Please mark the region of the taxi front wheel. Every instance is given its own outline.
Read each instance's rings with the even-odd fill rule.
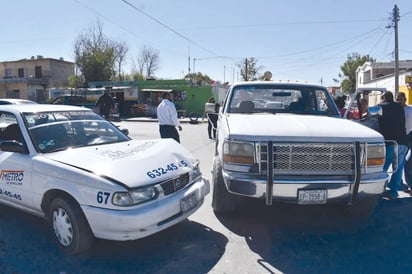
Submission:
[[[64,252],[71,254],[77,254],[85,251],[90,248],[93,242],[94,238],[88,223],[78,204],[70,199],[58,197],[53,200],[50,209],[50,222],[51,230],[55,240]]]

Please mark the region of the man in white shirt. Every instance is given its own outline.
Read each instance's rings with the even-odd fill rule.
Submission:
[[[180,144],[180,137],[176,127],[177,127],[181,132],[182,128],[178,119],[178,115],[174,104],[172,101],[172,97],[171,93],[165,93],[162,95],[163,101],[157,106],[157,116],[159,123],[159,129],[161,138],[172,138]]]
[[[396,101],[404,107],[405,117],[405,125],[406,133],[408,136],[408,142],[409,152],[406,157],[406,162],[404,166],[404,174],[406,182],[409,186],[409,190],[405,190],[405,192],[410,193],[408,194],[412,195],[412,106],[407,105],[406,102],[406,97],[404,92],[399,92],[396,98]]]

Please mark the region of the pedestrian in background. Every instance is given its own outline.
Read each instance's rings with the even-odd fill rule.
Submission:
[[[176,142],[180,143],[180,137],[176,127],[180,130],[181,132],[182,128],[178,119],[177,109],[172,101],[172,94],[167,92],[162,95],[163,99],[157,108],[157,116],[159,123],[159,129],[161,138],[173,138]]]
[[[407,153],[406,160],[404,167],[404,174],[405,180],[409,188],[409,189],[405,190],[405,192],[411,195],[412,195],[412,106],[407,105],[406,102],[406,97],[405,93],[401,92],[399,92],[396,98],[396,101],[402,106],[403,106],[405,114],[405,124],[406,132],[408,140],[408,146],[409,152]]]
[[[95,107],[99,109],[99,114],[105,118],[105,119],[110,120],[110,111],[113,106],[113,99],[108,90],[105,90],[103,95],[101,95],[96,103]]]
[[[208,121],[208,133],[209,139],[215,139],[216,137],[216,133],[218,117],[219,108],[219,104],[216,104],[216,102],[214,97],[210,97],[205,105],[205,111]]]
[[[343,97],[339,96],[336,98],[335,99],[335,103],[338,108],[339,111],[341,115],[341,117],[343,117],[346,111],[345,105],[345,101],[344,101]]]
[[[381,98],[382,116],[378,117],[379,125],[378,131],[385,137],[385,141],[396,141],[398,144],[398,160],[397,158],[398,167],[396,171],[392,173],[392,175],[388,184],[389,191],[384,194],[389,199],[398,197],[397,191],[402,191],[402,177],[406,154],[408,149],[406,132],[405,127],[405,113],[403,107],[398,103],[394,102],[392,93],[388,91],[383,94]],[[387,172],[390,166],[394,167],[394,162],[396,161],[395,156],[394,144],[390,142],[386,142],[386,157],[384,165],[384,171]]]

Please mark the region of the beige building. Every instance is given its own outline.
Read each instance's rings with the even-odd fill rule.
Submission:
[[[48,89],[54,87],[68,87],[68,77],[74,74],[74,63],[66,61],[62,59],[44,58],[40,56],[35,57],[33,56],[29,59],[23,59],[15,61],[8,61],[0,62],[0,98],[19,98],[32,100],[40,103],[48,101]]]

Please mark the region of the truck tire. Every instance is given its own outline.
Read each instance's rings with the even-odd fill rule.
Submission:
[[[57,197],[52,202],[50,208],[50,227],[55,240],[62,250],[67,253],[74,255],[85,251],[91,247],[94,239],[94,236],[86,219],[78,204],[71,199],[67,198]]]
[[[236,208],[236,196],[228,191],[225,185],[222,173],[222,166],[219,160],[216,158],[214,161],[213,169],[212,173],[213,189],[212,206],[215,213],[226,213],[234,211]]]

